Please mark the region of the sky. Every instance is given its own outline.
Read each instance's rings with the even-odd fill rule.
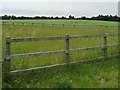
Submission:
[[[119,2],[120,0],[0,0],[0,2]]]
[[[43,0],[39,0],[40,1],[38,2],[37,2],[38,0],[33,0],[29,0],[29,3],[28,0],[24,1],[26,0],[16,0],[18,2],[15,2],[15,0],[4,0],[5,1],[0,1],[2,2],[0,6],[0,10],[2,10],[2,14],[0,15],[5,15],[5,14],[9,15],[24,16],[55,16],[53,17],[58,16],[64,16],[68,17],[70,15],[74,15],[76,17],[86,16],[89,17],[96,16],[100,14],[105,15],[118,15],[118,0],[104,0],[104,3],[103,0],[89,0],[89,3],[88,0],[68,0],[70,1],[66,0],[44,0],[44,3]],[[25,2],[22,2],[23,1]]]

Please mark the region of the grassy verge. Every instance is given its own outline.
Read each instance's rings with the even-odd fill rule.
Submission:
[[[115,59],[110,59],[106,61],[90,63],[88,64],[80,64],[70,65],[70,67],[66,67],[66,66],[54,68],[43,70],[39,71],[41,72],[36,72],[29,74],[20,75],[12,77],[10,84],[3,83],[3,88],[37,88],[117,88],[118,86],[118,58],[113,58]]]

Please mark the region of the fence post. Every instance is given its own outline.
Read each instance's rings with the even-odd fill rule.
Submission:
[[[75,27],[75,25],[72,26]]]
[[[6,52],[5,65],[5,80],[8,81],[10,80],[10,69],[11,71],[10,66],[10,62],[11,54],[10,50],[11,46],[10,48],[11,41],[10,37],[7,37],[6,40]]]
[[[24,25],[23,21],[22,24],[23,25]]]
[[[104,49],[103,47],[104,53],[104,58],[106,59],[108,54],[107,51],[107,36],[108,35],[104,34]]]
[[[54,27],[54,24],[51,25]]]
[[[43,27],[43,22],[42,25]]]
[[[67,64],[69,64],[69,36],[70,35],[66,34],[65,45],[65,59]]]

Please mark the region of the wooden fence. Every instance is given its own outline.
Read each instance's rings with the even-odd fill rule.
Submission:
[[[6,70],[5,68],[6,72],[5,70],[6,74],[6,80],[9,80],[11,75],[24,73],[27,72],[25,73],[29,72],[39,70],[39,69],[52,67],[66,65],[79,62],[86,62],[86,60],[82,61],[82,60],[75,62],[70,62],[69,59],[70,58],[69,55],[70,52],[78,52],[84,50],[91,50],[102,49],[104,53],[104,56],[103,57],[99,57],[105,59],[109,57],[110,57],[112,56],[108,56],[108,51],[106,50],[110,47],[115,47],[120,45],[119,43],[115,44],[113,44],[107,45],[107,37],[110,36],[120,36],[117,34],[105,34],[103,35],[97,35],[81,36],[71,36],[67,35],[63,37],[59,36],[61,37],[47,37],[31,38],[13,38],[7,37],[6,40],[6,53],[5,62]],[[34,53],[18,54],[13,54],[12,56],[11,51],[11,43],[16,42],[26,42],[35,41],[39,41],[41,40],[65,40],[65,50],[56,51],[48,52],[38,52]],[[22,58],[33,57],[43,55],[47,55],[49,54],[65,54],[65,63],[61,64],[56,64],[54,65],[41,67],[33,68],[28,69],[20,70],[11,71],[10,64],[11,60],[14,58]],[[102,46],[91,47],[83,48],[73,49],[69,49],[69,40],[74,38],[103,38],[104,41]],[[120,56],[118,55],[120,54],[116,55],[114,56]],[[88,61],[90,61],[89,59]]]
[[[55,26],[65,27],[69,26],[67,27],[76,27],[85,26],[83,27],[87,26],[85,27],[89,26],[102,27],[106,28],[111,27],[117,27],[119,26],[115,26],[101,25],[95,25],[83,24],[79,25],[75,24],[77,25],[73,24],[74,25],[70,24],[58,24],[50,23],[46,23],[34,22],[35,23],[31,22],[9,22],[11,23],[7,22],[9,23],[3,22],[1,23],[4,25],[8,24],[15,25],[24,25],[22,26],[27,25],[33,25],[31,26],[35,25],[48,26],[56,27]]]

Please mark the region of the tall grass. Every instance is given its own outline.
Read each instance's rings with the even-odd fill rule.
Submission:
[[[69,66],[71,67],[66,67],[66,66],[54,68],[43,70],[39,71],[41,72],[36,72],[29,74],[19,75],[12,77],[10,82],[9,84],[3,83],[3,88],[118,88],[118,59],[111,59],[107,61],[88,64],[76,64]]]

